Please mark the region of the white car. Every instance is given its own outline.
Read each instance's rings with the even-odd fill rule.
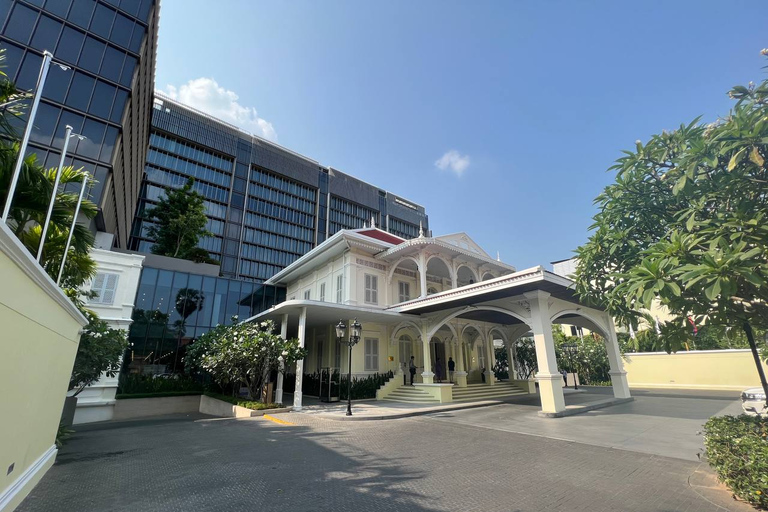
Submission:
[[[766,405],[766,395],[762,387],[756,387],[745,390],[741,393],[742,407],[746,414],[751,415],[764,416],[768,416],[768,408]]]

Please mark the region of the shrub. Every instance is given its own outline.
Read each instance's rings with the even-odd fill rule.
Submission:
[[[120,369],[120,358],[128,344],[126,334],[123,330],[110,328],[108,323],[100,319],[96,314],[89,310],[80,308],[89,322],[84,328],[80,339],[68,389],[77,389],[73,396],[78,395],[86,387],[98,380],[102,373],[112,378]]]
[[[219,400],[224,401],[228,403],[253,410],[260,410],[280,408],[283,406],[275,403],[266,403],[247,400],[236,397],[233,397],[215,393],[205,392],[204,395]]]
[[[737,417],[733,416],[713,417],[704,426],[705,435],[704,440],[708,462],[718,475],[720,479],[736,496],[764,509],[768,507],[768,419],[742,415]]]
[[[118,389],[117,393],[127,395],[142,394],[147,395],[165,393],[201,393],[203,390],[203,384],[190,377],[182,375],[174,375],[167,378],[153,375],[129,374],[122,374],[119,379]]]
[[[353,400],[376,398],[376,390],[394,376],[393,371],[389,371],[382,374],[377,373],[363,377],[352,377],[351,395]],[[319,396],[320,392],[320,373],[303,374],[302,389],[303,394],[310,396]],[[333,378],[334,382],[333,394],[339,396],[341,400],[347,400],[347,379],[346,375],[338,376],[338,371],[336,371]],[[284,384],[284,391],[288,393],[293,393],[295,389],[295,374],[286,374]],[[339,382],[340,389],[337,389],[335,382]]]

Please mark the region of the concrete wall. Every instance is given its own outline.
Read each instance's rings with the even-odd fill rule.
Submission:
[[[33,488],[54,462],[57,451],[54,444],[82,327],[87,321],[29,254],[4,224],[0,223],[0,322],[3,330],[0,339],[0,459],[0,512],[12,511]]]
[[[114,409],[114,420],[125,420],[172,414],[190,413],[199,411],[200,403],[200,395],[190,395],[187,396],[123,399],[117,400]]]
[[[760,381],[750,350],[714,350],[712,351],[701,351],[679,352],[674,354],[660,353],[648,353],[626,354],[624,358],[624,366],[630,387],[709,389],[718,390],[742,390],[746,388],[760,386]],[[764,369],[768,374],[768,366],[763,362]]]

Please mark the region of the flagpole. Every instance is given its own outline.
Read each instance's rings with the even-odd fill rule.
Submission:
[[[53,187],[53,191],[50,199],[45,221],[42,227],[41,237],[37,254],[37,260],[40,264],[48,228],[52,214],[63,168],[66,156],[70,138],[72,135],[73,126],[67,125],[66,127],[65,138],[62,152]]]
[[[76,226],[77,219],[89,176],[89,174],[85,173],[83,178],[83,182],[74,214],[64,251],[62,256],[62,260],[56,283],[58,286],[60,284],[66,261],[74,230]]]

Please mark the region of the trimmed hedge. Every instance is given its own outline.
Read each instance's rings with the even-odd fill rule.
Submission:
[[[203,384],[195,379],[188,376],[179,374],[169,377],[161,377],[152,375],[132,374],[121,374],[119,378],[118,389],[118,394],[147,394],[171,392],[182,392],[202,394],[203,390]]]
[[[253,410],[257,410],[274,409],[283,407],[282,405],[274,403],[267,403],[245,400],[241,398],[228,396],[210,392],[204,392],[205,396],[230,403],[235,405]]]
[[[127,399],[150,398],[165,397],[186,396],[201,395],[203,391],[162,391],[164,392],[146,393],[128,393],[116,394],[115,399]]]
[[[738,497],[760,508],[768,508],[768,419],[742,415],[737,417],[733,416],[713,417],[704,426],[705,435],[704,440],[708,462],[718,475],[719,479]]]

